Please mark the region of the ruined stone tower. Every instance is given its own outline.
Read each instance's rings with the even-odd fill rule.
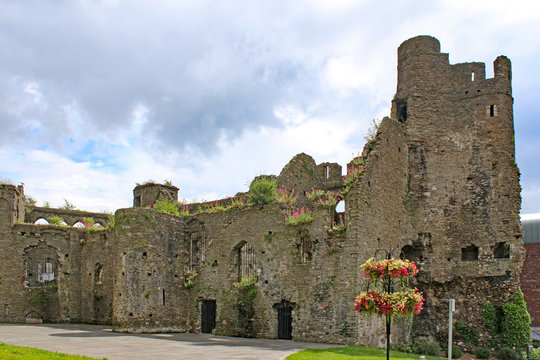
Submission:
[[[431,324],[438,327],[444,317],[444,309],[450,296],[458,299],[459,314],[472,321],[487,298],[501,303],[517,290],[523,251],[519,215],[521,201],[518,169],[515,162],[510,59],[500,55],[494,62],[494,78],[486,79],[484,63],[448,64],[448,54],[441,53],[438,40],[428,36],[420,36],[404,42],[398,49],[398,88],[392,104],[392,118],[403,124],[406,135],[407,162],[406,189],[404,196],[405,220],[411,230],[408,237],[418,236],[407,249],[411,256],[422,258],[423,275],[418,278],[431,300],[426,316],[442,320]]]

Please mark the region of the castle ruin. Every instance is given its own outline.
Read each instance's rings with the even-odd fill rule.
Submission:
[[[494,62],[494,78],[485,78],[485,64],[476,62],[450,65],[448,55],[440,52],[439,40],[429,36],[419,36],[403,42],[398,50],[398,84],[390,116],[381,121],[376,137],[350,165],[364,168],[352,182],[345,184],[341,167],[334,163],[317,164],[308,154],[297,154],[275,179],[279,188],[294,189],[300,194],[294,207],[313,210],[313,221],[293,226],[283,223],[291,207],[282,203],[231,206],[231,198],[218,201],[227,211],[205,211],[210,204],[189,204],[185,217],[167,214],[151,208],[159,198],[178,200],[178,189],[172,185],[144,184],[134,188],[134,207],[116,210],[113,227],[105,214],[42,208],[25,211],[23,186],[0,185],[0,322],[77,322],[111,324],[116,331],[145,331],[211,332],[224,335],[380,345],[384,343],[384,327],[380,321],[359,316],[354,309],[354,297],[365,287],[359,268],[369,257],[383,257],[382,250],[394,249],[394,255],[417,261],[420,272],[414,283],[426,296],[424,311],[412,321],[397,321],[394,342],[409,340],[410,336],[442,339],[446,336],[448,299],[457,299],[455,318],[481,329],[480,311],[487,300],[499,307],[519,290],[519,276],[524,255],[519,214],[521,201],[518,169],[515,161],[510,59],[500,55]],[[343,192],[344,212],[338,215],[334,206],[324,206],[305,197],[313,189]],[[84,217],[91,217],[104,228],[93,231],[72,226]],[[62,217],[69,226],[34,224],[39,218]],[[342,215],[344,229],[332,232],[332,224]],[[252,274],[257,281],[243,288],[237,284]]]

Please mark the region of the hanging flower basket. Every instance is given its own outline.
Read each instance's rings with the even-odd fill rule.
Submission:
[[[357,297],[355,303],[355,307],[358,312],[369,316],[373,315],[382,316],[390,315],[392,317],[408,317],[421,312],[425,300],[421,293],[416,289],[409,289],[405,291],[390,293],[370,291],[366,292],[361,292]]]
[[[361,266],[361,271],[364,275],[364,277],[369,279],[374,282],[387,278],[399,278],[406,280],[412,278],[418,274],[418,269],[415,263],[407,260],[393,259],[386,259],[375,261],[372,257],[368,261]]]

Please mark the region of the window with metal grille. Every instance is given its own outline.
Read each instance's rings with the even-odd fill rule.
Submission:
[[[239,275],[240,279],[248,276],[255,275],[255,255],[254,251],[252,247],[249,243],[245,243],[244,245],[240,247],[238,254],[239,258]]]

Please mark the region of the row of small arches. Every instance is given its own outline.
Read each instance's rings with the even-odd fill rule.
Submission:
[[[39,225],[46,225],[50,224],[49,221],[44,218],[40,218],[34,222],[34,224]],[[79,221],[72,225],[72,227],[79,228],[85,228],[85,226],[83,222],[81,221]],[[103,228],[103,225],[100,223],[98,222],[93,224],[93,227],[98,228]],[[61,221],[59,225],[61,225],[68,226],[68,225],[65,221]]]

